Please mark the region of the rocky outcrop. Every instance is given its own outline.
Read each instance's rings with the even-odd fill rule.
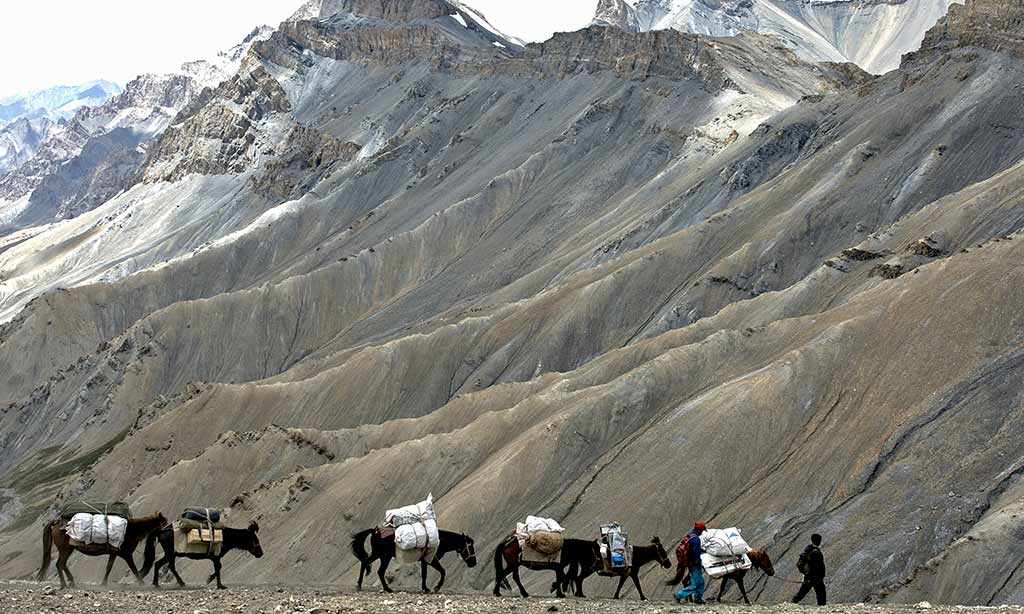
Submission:
[[[240,73],[219,87],[209,103],[179,125],[169,128],[152,149],[143,174],[146,181],[172,181],[193,173],[207,174],[240,173],[252,164],[260,152],[255,146],[259,133],[259,123],[273,114],[287,112],[291,107],[284,90],[266,70],[257,65]]]
[[[967,0],[965,4],[956,4],[950,7],[948,15],[937,23],[928,33],[922,45],[922,53],[935,53],[953,48],[970,47],[978,47],[1024,57],[1024,4],[1018,0]]]
[[[268,163],[263,174],[254,180],[256,191],[280,200],[288,200],[297,198],[311,189],[327,174],[341,165],[353,160],[363,147],[355,143],[342,141],[320,131],[307,127],[297,126],[289,134],[282,154]]]
[[[576,32],[559,33],[546,42],[528,45],[519,56],[501,62],[499,72],[508,70],[547,77],[559,77],[581,73],[611,72],[620,77],[642,80],[657,77],[672,79],[697,79],[704,82],[711,92],[729,86],[721,58],[712,53],[708,40],[671,30],[637,33],[629,33],[616,28],[593,26]]]
[[[312,19],[321,19],[344,13],[398,22],[406,22],[418,19],[430,19],[453,14],[458,12],[457,8],[445,0],[310,0],[297,11],[289,20],[293,22]]]

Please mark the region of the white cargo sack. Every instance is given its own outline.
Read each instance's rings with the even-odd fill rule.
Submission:
[[[702,550],[715,557],[737,557],[748,553],[752,550],[742,537],[739,528],[729,528],[727,529],[709,529],[702,533],[700,537]]]
[[[706,553],[701,554],[701,562],[704,569],[712,579],[717,579],[739,570],[748,570],[752,568],[752,563],[747,555],[719,557]]]
[[[388,510],[385,514],[385,520],[383,526],[395,528],[404,525],[422,522],[428,519],[432,520],[436,519],[433,504],[432,493],[426,500],[416,505],[406,506],[398,509]]]
[[[118,549],[123,543],[128,523],[127,519],[115,516],[109,516],[98,514],[79,513],[74,515],[69,521],[65,531],[71,539],[87,544],[107,544]]]
[[[433,505],[432,495],[428,495],[427,499],[419,504],[386,511],[384,526],[394,527],[396,547],[399,551],[400,557],[404,562],[411,562],[419,560],[431,560],[439,544],[440,538]]]

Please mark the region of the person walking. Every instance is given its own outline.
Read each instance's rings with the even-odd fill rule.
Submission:
[[[705,523],[699,521],[695,523],[694,528],[685,538],[687,564],[689,568],[689,584],[675,592],[674,596],[677,602],[682,603],[687,597],[692,597],[694,603],[702,605],[705,603],[703,599],[705,584],[701,559],[702,549],[700,536],[706,529]]]
[[[822,540],[822,536],[814,533],[811,537],[811,544],[807,546],[800,556],[797,563],[798,570],[804,575],[803,583],[797,593],[792,599],[792,603],[798,603],[804,599],[813,588],[819,606],[826,606],[826,588],[824,582],[826,574],[826,568],[823,555],[820,547]]]

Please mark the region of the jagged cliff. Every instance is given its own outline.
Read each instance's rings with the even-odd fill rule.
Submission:
[[[61,501],[79,497],[128,499],[140,513],[199,504],[229,508],[232,522],[259,519],[265,558],[239,560],[233,571],[253,582],[351,584],[357,568],[344,543],[352,530],[375,525],[384,509],[434,491],[443,526],[471,533],[484,553],[527,513],[550,514],[582,538],[613,517],[636,535],[675,538],[697,518],[736,527],[790,570],[810,532],[825,533],[833,599],[997,603],[1019,601],[1021,461],[1022,284],[1024,141],[1019,138],[1024,61],[978,23],[1014,25],[1018,5],[976,0],[931,32],[928,47],[878,78],[849,65],[808,64],[774,38],[751,34],[728,38],[592,27],[521,49],[441,2],[365,2],[314,2],[249,52],[232,78],[197,97],[153,144],[128,190],[61,224],[25,229],[0,237],[0,490],[0,576],[26,577],[38,564],[39,523]],[[450,584],[487,589],[491,570],[453,568]],[[788,587],[759,580],[753,588],[763,601],[788,597]],[[548,575],[532,574],[532,587],[550,584]],[[407,568],[396,582],[415,586]]]

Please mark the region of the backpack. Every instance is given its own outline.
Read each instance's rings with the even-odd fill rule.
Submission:
[[[806,548],[800,555],[797,562],[797,569],[801,574],[808,575],[811,571],[811,560],[810,558],[811,550]]]
[[[694,536],[692,535],[687,535],[676,548],[676,557],[679,564],[685,565],[689,565],[689,559],[690,543]]]

